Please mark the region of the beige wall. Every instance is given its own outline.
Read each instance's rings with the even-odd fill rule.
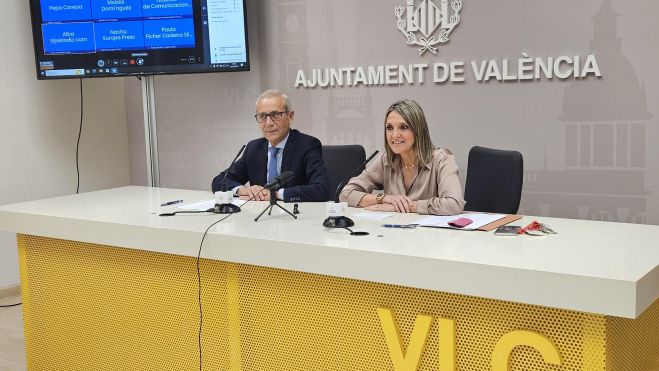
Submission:
[[[4,0],[0,24],[0,35],[11,35],[3,40],[4,55],[0,60],[0,74],[2,82],[0,89],[0,142],[0,180],[0,204],[5,204],[74,193],[76,189],[75,149],[80,119],[80,89],[78,80],[36,81],[28,2],[23,0]],[[130,184],[127,128],[126,124],[124,79],[90,79],[83,81],[84,101],[84,119],[80,150],[80,191],[84,192]],[[18,283],[18,270],[15,235],[0,231],[0,288]]]
[[[462,19],[447,45],[441,45],[438,56],[427,53],[421,57],[405,41],[395,24],[394,6],[405,6],[405,0],[296,0],[248,1],[252,63],[252,72],[156,78],[162,186],[209,190],[211,178],[227,165],[242,143],[259,135],[253,120],[253,100],[260,90],[276,87],[290,92],[296,112],[295,126],[320,138],[325,144],[362,143],[369,152],[382,147],[382,114],[390,103],[405,96],[420,101],[431,123],[431,134],[436,145],[452,149],[465,176],[468,150],[474,145],[520,150],[524,154],[526,177],[520,212],[535,215],[659,224],[659,92],[659,76],[655,62],[659,59],[658,24],[659,1],[600,0],[535,2],[504,0],[493,2],[463,0]],[[532,57],[596,54],[604,78],[532,81],[528,82],[477,82],[469,72],[465,84],[397,86],[357,88],[294,89],[295,70],[330,67],[425,63],[492,59],[516,61],[524,51]],[[133,182],[140,183],[145,176],[138,158],[131,163]],[[141,115],[128,115],[131,133],[139,131]],[[131,152],[142,141],[131,139]]]

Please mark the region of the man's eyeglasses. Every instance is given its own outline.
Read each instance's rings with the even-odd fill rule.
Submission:
[[[273,122],[280,121],[284,115],[288,113],[290,111],[281,111],[283,112],[276,111],[272,111],[274,112],[266,113],[261,113],[254,115],[255,118],[258,123],[264,123],[266,122],[268,117],[270,117],[271,118]]]

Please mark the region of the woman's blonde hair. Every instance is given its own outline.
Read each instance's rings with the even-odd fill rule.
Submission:
[[[387,156],[386,160],[388,165],[398,168],[402,167],[400,157],[391,150],[387,138],[386,127],[388,115],[393,111],[397,112],[412,129],[414,134],[414,150],[416,157],[418,167],[424,166],[431,162],[433,154],[434,147],[431,140],[427,123],[423,110],[415,100],[405,99],[393,103],[386,111],[384,122],[385,126],[384,133],[385,149]]]

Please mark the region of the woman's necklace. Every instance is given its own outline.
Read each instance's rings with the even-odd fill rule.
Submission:
[[[416,163],[412,163],[409,165],[405,165],[403,162],[403,184],[405,188],[407,194],[416,180],[419,174],[416,169],[417,165]]]

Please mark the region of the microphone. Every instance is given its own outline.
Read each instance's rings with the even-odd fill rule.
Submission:
[[[346,228],[354,226],[354,221],[346,216],[329,216],[323,221],[323,226],[327,228]],[[366,160],[357,167],[350,172],[338,185],[335,194],[335,203],[339,203],[339,195],[342,189],[352,177],[370,162],[379,152],[378,150],[375,150]]]
[[[214,213],[227,214],[235,213],[241,211],[240,207],[237,206],[228,201],[233,198],[233,194],[227,196],[226,185],[226,179],[229,173],[232,169],[235,163],[246,147],[246,145],[242,145],[239,151],[231,163],[224,176],[222,179],[220,190],[221,194],[220,197],[223,202],[215,204],[213,211]]]
[[[366,166],[375,156],[375,155],[379,153],[379,150],[375,150],[364,162],[350,172],[342,181],[337,187],[335,194],[335,202],[338,203],[339,201],[339,195],[342,189],[352,177],[354,177],[359,170]]]
[[[277,203],[276,191],[278,191],[285,184],[289,181],[294,177],[294,172],[290,171],[284,171],[269,182],[264,185],[264,189],[268,189],[270,192],[270,202],[268,206],[255,218],[255,222],[267,211],[269,211],[267,215],[271,215],[272,209],[275,206],[279,207],[282,210],[287,213],[295,219],[298,217]]]
[[[226,192],[226,179],[228,174],[232,169],[233,166],[246,147],[247,146],[243,144],[239,151],[231,163],[224,176],[221,183],[220,191],[224,192],[225,190]]]
[[[264,188],[274,192],[280,189],[280,188],[294,177],[294,171],[284,171],[269,182],[264,185]]]

